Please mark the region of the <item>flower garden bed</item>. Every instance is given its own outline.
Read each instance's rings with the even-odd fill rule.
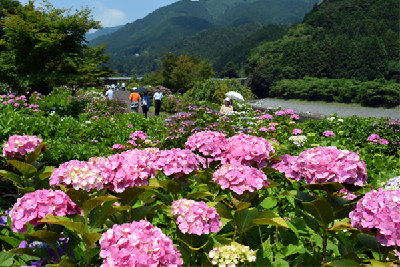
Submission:
[[[92,96],[78,96],[51,110],[52,99],[59,95],[31,99],[25,107],[9,105],[10,96],[0,110],[10,116],[8,124],[3,117],[0,125],[9,125],[2,128],[3,156],[0,175],[14,184],[10,192],[2,192],[16,197],[9,208],[4,209],[0,222],[1,266],[116,266],[396,266],[400,264],[400,199],[399,178],[390,179],[400,175],[399,157],[400,121],[352,117],[342,118],[332,117],[298,123],[302,118],[292,110],[242,111],[223,117],[210,107],[190,105],[165,120],[121,112],[106,114],[105,108],[115,108],[126,103],[109,102],[100,96],[95,102]],[[70,117],[74,106],[82,106],[80,113]],[[35,112],[28,105],[38,105]],[[68,92],[62,91],[68,100]]]

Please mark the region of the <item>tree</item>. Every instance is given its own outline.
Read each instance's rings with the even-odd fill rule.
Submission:
[[[91,17],[91,10],[87,8],[80,11],[76,10],[76,14],[70,14],[71,9],[55,9],[48,1],[44,0],[44,8],[34,8],[34,1],[30,1],[27,5],[18,7],[13,15],[5,11],[6,17],[0,22],[0,26],[6,30],[0,45],[6,46],[7,50],[0,52],[0,79],[7,84],[13,84],[13,90],[21,92],[27,84],[31,91],[35,90],[44,94],[49,94],[51,86],[72,85],[83,87],[87,85],[98,85],[102,84],[100,77],[107,77],[115,73],[108,68],[103,66],[109,59],[109,55],[104,55],[105,45],[90,49],[86,44],[85,34],[91,29],[102,29],[98,22],[94,21]]]
[[[148,81],[152,81],[153,83],[156,81],[164,86],[169,88],[174,91],[183,88],[185,91],[193,87],[194,84],[198,81],[204,81],[214,76],[215,73],[212,68],[212,64],[207,60],[201,60],[201,57],[194,57],[191,55],[184,55],[178,56],[171,54],[163,54],[162,68],[155,72],[148,76]]]

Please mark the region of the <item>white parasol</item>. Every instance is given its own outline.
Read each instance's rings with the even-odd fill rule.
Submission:
[[[233,91],[231,91],[225,94],[225,95],[229,97],[234,100],[242,102],[244,102],[244,99],[242,95],[237,92]]]

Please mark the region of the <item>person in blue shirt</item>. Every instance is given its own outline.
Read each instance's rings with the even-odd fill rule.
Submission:
[[[147,113],[149,109],[150,105],[150,99],[147,93],[144,93],[144,95],[141,100],[141,103],[143,114],[145,114],[145,118],[147,118]]]
[[[106,97],[109,97],[107,98],[113,99],[113,91],[110,87],[106,93]]]

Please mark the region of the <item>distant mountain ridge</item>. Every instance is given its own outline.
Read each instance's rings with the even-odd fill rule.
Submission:
[[[102,29],[100,29],[93,33],[87,33],[86,36],[86,40],[89,41],[90,41],[100,36],[110,34],[118,30],[124,26],[125,25],[117,25],[119,26],[109,27],[105,27]]]

